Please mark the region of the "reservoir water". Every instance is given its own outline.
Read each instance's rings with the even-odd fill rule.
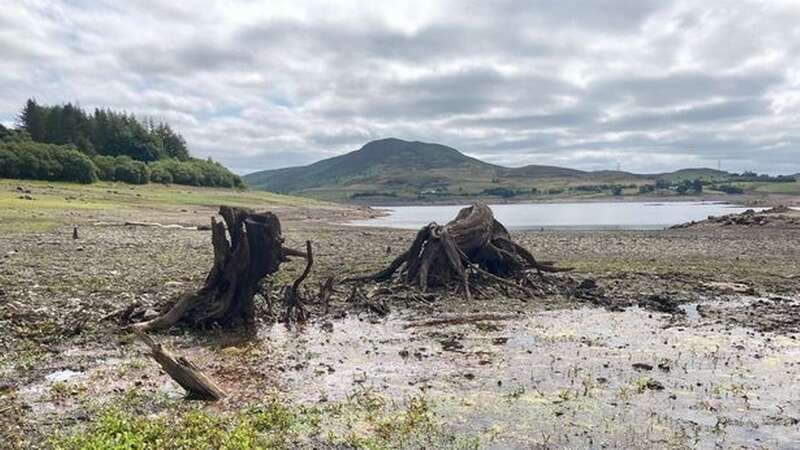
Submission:
[[[641,230],[663,229],[681,223],[706,219],[708,217],[743,212],[748,208],[717,202],[587,202],[575,203],[499,204],[491,206],[496,218],[510,229],[520,230],[541,229],[564,229],[587,230],[620,229]],[[387,227],[405,229],[418,229],[433,221],[443,225],[453,219],[457,213],[465,205],[428,205],[424,206],[408,206],[374,207],[387,213],[387,215],[372,219],[348,222],[350,225]]]

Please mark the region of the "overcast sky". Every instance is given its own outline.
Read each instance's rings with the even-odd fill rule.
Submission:
[[[449,2],[445,1],[304,1],[200,2],[68,0],[63,2],[0,0],[0,122],[11,124],[28,96],[42,103],[79,102],[84,108],[106,106],[167,120],[186,137],[195,156],[210,156],[240,173],[307,163],[359,148],[369,140],[390,136],[446,144],[490,162],[511,166],[547,164],[586,169],[610,169],[620,164],[623,170],[652,172],[699,166],[777,173],[800,173],[800,1],[542,0]]]

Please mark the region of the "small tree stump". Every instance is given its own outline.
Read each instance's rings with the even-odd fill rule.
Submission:
[[[155,319],[130,326],[137,332],[167,328],[180,321],[199,326],[218,324],[225,326],[254,322],[255,316],[254,298],[262,278],[277,271],[281,263],[291,256],[307,257],[306,253],[284,247],[279,218],[270,212],[256,213],[249,209],[221,206],[219,212],[225,223],[218,222],[212,217],[211,226],[214,261],[202,288],[194,292],[184,294],[169,311]],[[230,239],[226,235],[226,225]]]

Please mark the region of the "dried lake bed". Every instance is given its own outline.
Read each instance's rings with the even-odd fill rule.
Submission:
[[[230,395],[214,405],[185,401],[181,390],[146,355],[143,346],[105,317],[134,300],[155,308],[201,282],[212,258],[208,232],[154,228],[93,226],[98,222],[130,219],[205,225],[213,209],[199,207],[173,211],[81,211],[73,217],[82,237],[71,239],[72,224],[41,232],[0,235],[0,341],[4,354],[0,368],[0,392],[4,402],[0,432],[17,447],[46,446],[50,439],[89,428],[105,408],[121,406],[143,417],[181,415],[188,407],[223,417],[270,398],[305,407],[328,408],[368,395],[400,408],[424,398],[440,432],[467,439],[435,441],[435,446],[473,445],[482,448],[797,448],[800,413],[800,298],[800,230],[739,227],[658,231],[516,231],[513,237],[542,258],[576,268],[568,277],[594,280],[604,293],[604,303],[557,295],[529,299],[438,297],[431,301],[407,301],[390,304],[391,313],[383,318],[348,302],[344,285],[325,316],[321,308],[312,308],[312,322],[300,327],[273,323],[265,305],[255,335],[218,330],[201,333],[179,329],[157,335],[220,381]],[[380,267],[412,239],[414,231],[332,226],[348,216],[347,210],[277,209],[289,244],[298,248],[307,239],[314,241],[316,261],[308,286],[314,287],[328,276],[341,278]],[[313,427],[298,430],[297,446],[323,447],[339,443]],[[366,437],[375,432],[374,423],[343,420],[334,426]],[[302,270],[302,261],[286,263],[275,282],[288,282]]]

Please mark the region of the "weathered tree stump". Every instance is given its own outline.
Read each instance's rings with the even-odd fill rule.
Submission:
[[[218,222],[212,217],[211,226],[214,261],[203,287],[196,291],[185,294],[165,314],[152,320],[131,325],[132,330],[140,332],[167,328],[180,321],[199,326],[217,324],[228,326],[253,322],[255,314],[254,297],[258,289],[259,281],[268,274],[275,273],[288,256],[308,257],[307,253],[283,247],[280,220],[273,213],[255,213],[250,209],[221,206],[219,212],[225,223]],[[226,224],[230,239],[226,235]]]
[[[567,268],[557,268],[550,263],[537,261],[530,252],[512,240],[506,228],[494,218],[492,210],[484,203],[476,203],[471,206],[461,209],[455,218],[444,226],[432,223],[421,229],[409,249],[398,256],[382,271],[359,279],[363,280],[384,281],[389,280],[402,267],[402,277],[407,284],[416,285],[424,292],[431,285],[447,285],[456,280],[463,283],[465,294],[469,297],[468,271],[473,270],[501,282],[527,270],[534,269],[539,272],[557,272],[571,270]]]

